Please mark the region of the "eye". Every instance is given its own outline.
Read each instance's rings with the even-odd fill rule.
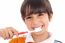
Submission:
[[[41,14],[41,13],[37,16],[43,16],[45,14]]]
[[[31,19],[33,17],[28,17],[25,19]]]

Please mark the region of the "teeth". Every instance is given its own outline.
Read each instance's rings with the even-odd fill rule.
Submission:
[[[37,27],[39,28],[34,28],[36,29],[30,32],[38,32],[42,31],[41,27]]]
[[[36,27],[34,31],[37,32],[42,31],[41,27],[37,28]]]

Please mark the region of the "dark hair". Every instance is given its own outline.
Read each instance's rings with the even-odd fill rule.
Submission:
[[[24,0],[24,1],[21,7],[21,15],[23,18],[23,19],[28,15],[35,13],[48,13],[48,14],[50,18],[51,14],[53,14],[51,6],[49,0]]]

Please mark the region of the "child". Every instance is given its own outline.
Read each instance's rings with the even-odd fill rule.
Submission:
[[[42,30],[43,31],[36,32],[32,32],[31,35],[35,43],[61,43],[61,42],[56,40],[55,42],[51,35],[48,31],[48,26],[53,14],[53,12],[51,6],[49,2],[49,0],[24,0],[24,1],[21,8],[21,15],[25,23],[30,31],[32,31],[38,28],[41,28]],[[12,31],[12,33],[16,33],[17,35],[17,32],[16,31]],[[14,29],[13,28],[13,30],[14,30]],[[12,34],[12,36],[13,36],[13,35]]]

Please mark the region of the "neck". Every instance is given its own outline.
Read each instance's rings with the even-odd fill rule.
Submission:
[[[36,42],[40,42],[45,40],[49,37],[49,33],[47,32],[42,33],[44,34],[39,35],[31,34],[33,38],[34,41]]]

